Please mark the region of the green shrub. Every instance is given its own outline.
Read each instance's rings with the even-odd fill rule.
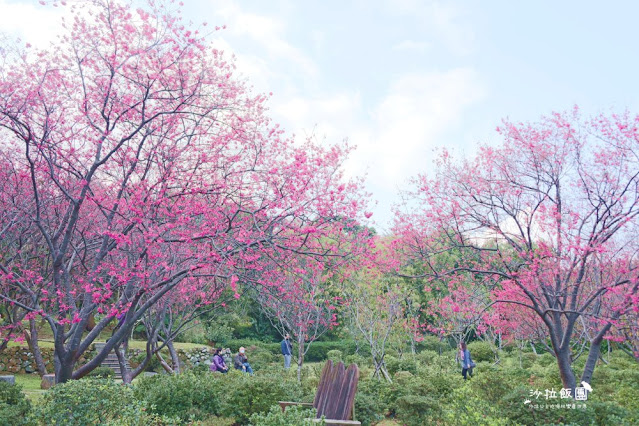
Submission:
[[[494,353],[491,347],[488,343],[480,341],[476,341],[468,344],[468,350],[470,351],[472,360],[476,362],[483,362],[481,361],[492,362],[495,358]]]
[[[411,426],[419,426],[431,423],[429,419],[436,419],[441,417],[441,405],[437,398],[432,396],[418,395],[405,395],[398,398],[396,402],[397,407],[396,412],[397,417],[401,420],[403,424]]]
[[[539,357],[539,356],[531,352],[524,352],[520,354],[519,355],[520,359],[520,363],[519,365],[523,368],[531,368],[534,363],[535,365],[535,363]]]
[[[141,424],[144,413],[142,404],[134,398],[133,390],[129,387],[117,384],[112,380],[96,378],[84,378],[79,380],[72,380],[65,383],[56,385],[44,394],[42,403],[38,405],[36,410],[38,420],[44,424],[71,425],[104,424],[115,421],[127,424]]]
[[[242,424],[246,423],[251,415],[255,413],[266,413],[274,405],[283,400],[292,401],[312,401],[312,395],[305,396],[293,375],[283,375],[275,373],[262,374],[258,373],[251,377],[245,374],[239,375],[226,375],[225,379],[226,383],[223,397],[221,399],[221,405],[220,414],[225,417],[232,417]]]
[[[305,362],[320,362],[328,360],[328,352],[332,350],[337,350],[341,351],[343,356],[354,355],[356,350],[356,343],[352,340],[342,340],[338,341],[316,341],[311,344],[305,356]],[[265,350],[276,356],[281,356],[281,348],[280,343],[272,343],[262,342],[251,339],[232,339],[227,341],[225,346],[230,347],[234,352],[241,346],[246,348],[249,353],[257,349]],[[360,356],[366,356],[370,355],[369,351],[364,348],[360,348]],[[293,342],[295,352],[297,349],[297,345]]]
[[[418,370],[425,372],[423,373],[432,372],[440,372],[438,373],[451,372],[460,373],[461,369],[460,365],[455,359],[456,351],[451,351],[442,354],[442,356],[438,356],[431,358],[430,362],[420,362],[419,365]],[[420,354],[417,357],[418,361],[420,358]]]
[[[208,340],[206,336],[207,331],[204,324],[200,323],[188,328],[177,335],[174,341],[176,342],[193,343],[204,345],[208,344]],[[139,338],[144,338],[144,336],[139,336]]]
[[[206,341],[215,342],[215,345],[219,347],[223,346],[227,346],[228,342],[232,340],[233,336],[233,328],[227,324],[216,324],[211,325],[206,328],[205,337]]]
[[[277,356],[267,349],[259,347],[251,347],[251,349],[247,349],[247,354],[248,360],[252,367],[254,371],[260,370],[269,366],[269,364],[276,363],[284,359],[280,356]]]
[[[124,416],[107,422],[108,426],[180,426],[184,424],[180,419],[163,416],[153,413],[144,412],[138,417]],[[232,421],[225,424],[218,424],[221,426],[233,426]],[[216,423],[208,423],[207,419],[207,426],[218,426]],[[197,425],[200,426],[206,426],[204,425]]]
[[[460,424],[467,425],[478,424],[495,426],[506,425],[510,423],[504,417],[504,413],[502,413],[491,403],[481,398],[479,395],[483,396],[483,394],[472,390],[468,385],[455,390],[452,395],[451,401],[444,406],[442,418],[448,424]]]
[[[612,392],[607,394],[611,400],[628,410],[632,418],[635,422],[639,423],[639,389],[627,385],[627,384],[622,383]]]
[[[396,402],[397,398],[403,395],[405,390],[400,384],[396,383],[392,384],[383,379],[374,378],[369,374],[360,377],[355,402],[355,418],[365,424],[370,424],[380,420],[387,416],[394,416],[396,411]]]
[[[154,354],[149,361],[144,371],[151,372],[160,372],[164,370],[158,358]],[[131,358],[132,365],[139,365],[145,359],[146,355],[144,351],[136,355]],[[166,354],[162,352],[163,355],[168,355],[168,351]]]
[[[522,384],[522,380],[518,380],[517,377],[497,368],[489,368],[479,374],[475,375],[472,381],[470,381],[469,386],[479,395],[485,400],[493,404],[497,403],[518,385]]]
[[[335,349],[327,352],[327,359],[332,361],[335,363],[339,362],[343,362],[343,355],[342,351]]]
[[[349,355],[345,357],[344,358],[344,362],[346,365],[355,364],[359,366],[360,368],[364,366],[369,365],[370,361],[370,359],[363,357],[362,356],[353,354],[354,355]]]
[[[556,366],[557,362],[555,358],[549,353],[545,353],[537,357],[533,361],[544,367],[552,366]],[[533,355],[534,357],[534,354],[526,354],[529,355]]]
[[[610,358],[609,365],[610,368],[625,370],[627,369],[632,370],[636,370],[638,365],[636,360],[629,355],[622,351],[618,350],[613,352]]]
[[[407,417],[414,417],[412,413],[428,407],[427,416],[435,418],[439,409],[434,403],[440,406],[447,403],[452,391],[463,384],[460,374],[455,370],[429,366],[424,368],[420,368],[416,376],[407,371],[399,371],[394,374],[392,383],[370,377],[370,373],[363,372],[360,379],[356,401],[356,417],[360,420],[364,419],[372,421],[379,420],[379,416],[404,416],[401,421],[408,421]],[[423,416],[418,419],[424,424],[428,424]]]
[[[384,417],[385,408],[375,396],[364,392],[359,388],[355,398],[355,419],[361,422],[362,426],[369,426],[373,423],[382,420]]]
[[[111,379],[115,378],[115,371],[112,369],[108,367],[97,367],[89,373],[88,373],[87,377],[93,377],[107,379]]]
[[[428,365],[432,364],[439,356],[438,352],[436,352],[432,350],[424,350],[415,356],[417,360],[421,363]]]
[[[144,400],[147,410],[162,416],[174,417],[186,421],[190,419],[202,420],[209,416],[220,414],[221,398],[225,392],[224,376],[220,374],[213,374],[208,372],[203,374],[196,374],[190,371],[177,375],[159,375],[141,378],[135,387],[135,396],[140,400]]]
[[[385,361],[388,372],[393,375],[399,371],[407,371],[416,374],[418,369],[418,360],[413,356],[405,356],[400,359],[389,355],[385,357]]]
[[[588,408],[594,411],[594,418],[597,425],[609,425],[636,424],[637,418],[636,416],[631,416],[630,412],[624,408],[612,402],[590,401],[587,404]]]
[[[519,350],[518,346],[515,344],[506,344],[502,346],[502,351],[504,352],[508,355],[512,355],[516,354]]]
[[[284,413],[279,406],[274,406],[265,414],[259,413],[252,414],[249,420],[251,426],[288,426],[293,425],[306,426],[319,425],[326,424],[322,421],[312,421],[316,414],[315,410],[302,407],[294,406],[288,407]]]
[[[557,365],[551,365],[544,367],[536,364],[527,370],[529,374],[531,374],[529,382],[532,386],[542,389],[562,388],[562,380]]]
[[[213,416],[232,418],[240,424],[246,424],[253,413],[265,413],[280,400],[304,401],[312,399],[312,395],[305,394],[297,382],[294,374],[284,375],[279,371],[257,372],[253,377],[235,370],[231,370],[228,374],[209,373],[196,374],[191,371],[177,375],[160,375],[141,379],[134,390],[138,399],[143,399],[148,410],[159,415],[179,418],[183,422],[194,420],[202,421]]]
[[[232,351],[237,351],[241,347],[245,347],[247,351],[252,352],[258,349],[264,350],[269,352],[273,355],[281,355],[281,348],[280,343],[276,342],[263,342],[258,340],[252,339],[229,339],[224,346],[228,347],[232,349]]]
[[[187,370],[195,374],[199,374],[197,375],[204,374],[210,372],[210,365],[208,365],[204,363],[198,363],[200,364],[191,367]]]
[[[0,424],[7,425],[18,425],[31,424],[30,416],[31,414],[31,405],[29,401],[22,392],[22,387],[19,385],[11,384],[4,381],[0,381]]]
[[[446,351],[450,349],[449,343],[445,340],[441,341],[439,337],[433,336],[425,336],[422,341],[416,343],[417,348],[419,352],[426,350],[432,351],[438,353],[441,351]]]
[[[543,407],[547,404],[560,404],[559,401],[531,398],[530,393],[531,387],[518,387],[506,395],[499,404],[500,412],[512,422],[524,425],[555,424],[571,424],[580,425],[603,424],[610,424],[608,423],[595,423],[595,411],[593,410],[591,401],[586,403],[586,409],[578,408],[549,408]],[[528,405],[523,403],[527,400],[532,400]],[[565,404],[574,402],[571,400],[563,403]],[[534,407],[537,403],[538,407]]]
[[[320,362],[328,359],[328,352],[332,350],[337,350],[341,351],[343,355],[353,354],[355,353],[356,345],[354,341],[350,340],[342,340],[344,341],[327,342],[321,341],[312,343],[305,357],[305,362]]]

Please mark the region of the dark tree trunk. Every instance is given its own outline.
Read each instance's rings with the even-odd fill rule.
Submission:
[[[61,358],[59,354],[56,350],[54,357],[55,373],[55,378],[56,384],[64,383],[73,378],[73,368],[75,363],[69,355],[65,352]]]
[[[572,363],[569,344],[567,348],[559,351],[555,350],[558,365],[560,374],[564,388],[572,390],[572,395],[574,395],[574,390],[576,386],[576,378],[571,365]]]
[[[93,314],[92,313],[89,317],[85,327],[86,332],[87,331],[91,331],[96,325],[95,318]]]
[[[160,364],[164,369],[167,373],[171,374],[175,373],[172,367],[162,356],[159,350],[158,352],[157,350],[156,355],[157,359],[159,360]]]
[[[384,359],[385,355],[378,356],[374,354],[372,357],[375,367],[374,377],[380,379],[382,375],[387,382],[392,383],[392,379],[386,368]]]
[[[41,377],[48,373],[47,372],[46,368],[38,342],[38,331],[36,322],[33,318],[29,320],[30,329],[29,333],[25,332],[25,336],[30,350],[33,355],[36,366],[38,373]]]
[[[126,362],[125,351],[118,346],[115,350],[116,356],[117,356],[122,378],[124,384],[128,384],[132,383],[133,378],[134,379],[145,370],[152,357],[152,353],[148,351],[143,361],[134,369],[128,370],[126,367]]]
[[[172,366],[174,374],[179,374],[180,372],[180,363],[179,358],[172,341],[168,341],[170,342],[167,342],[167,346],[169,353],[170,354],[173,366]]]
[[[157,329],[154,329],[152,336],[147,340],[145,353],[145,357],[140,364],[136,368],[129,370],[126,369],[126,359],[125,355],[128,347],[128,336],[121,345],[117,345],[115,349],[120,367],[122,378],[124,384],[130,384],[134,378],[135,378],[145,370],[156,350],[157,339]],[[122,351],[120,347],[120,346],[122,346]]]
[[[607,324],[591,341],[588,356],[581,379],[582,382],[591,383],[593,373],[596,366],[597,361],[600,355],[600,351],[602,342],[605,335],[611,328],[611,324]]]
[[[297,373],[297,377],[298,383],[301,383],[301,372],[304,359],[304,342],[305,344],[303,337],[302,338],[298,338],[298,358],[297,365],[298,363]]]

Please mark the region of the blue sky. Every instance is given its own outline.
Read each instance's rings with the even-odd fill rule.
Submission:
[[[319,1],[185,0],[184,20],[228,27],[214,35],[213,42],[237,56],[238,70],[251,81],[256,91],[273,92],[270,116],[300,138],[309,135],[331,143],[347,139],[359,148],[347,164],[348,174],[367,174],[367,186],[377,203],[373,209],[377,227],[382,231],[389,229],[390,207],[397,199],[397,189],[406,187],[409,177],[430,171],[435,148],[444,146],[470,156],[478,142],[495,143],[494,129],[505,116],[517,121],[529,121],[555,110],[569,109],[577,103],[587,113],[638,108],[639,82],[638,73],[639,1],[449,1],[387,0]],[[42,7],[35,1],[0,0],[0,30],[44,46],[51,38],[63,8]]]

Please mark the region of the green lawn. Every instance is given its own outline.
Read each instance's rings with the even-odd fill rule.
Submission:
[[[16,384],[22,385],[22,390],[25,395],[33,402],[40,399],[46,390],[41,389],[41,377],[36,373],[31,374],[14,374],[15,376]],[[139,378],[135,378],[132,383],[136,383]],[[116,380],[117,383],[122,383],[122,380]]]
[[[205,345],[200,344],[188,343],[175,342],[174,345],[176,349],[181,349],[186,350],[204,347]],[[136,340],[131,340],[129,343],[129,347],[133,349],[137,349],[144,350],[146,347],[146,341]],[[40,339],[38,340],[40,348],[54,348],[53,339]],[[26,342],[19,343],[11,342],[7,345],[10,347],[17,346],[27,346]],[[107,337],[103,339],[96,339],[96,342],[105,341]]]
[[[207,345],[191,343],[174,342],[174,347],[177,349],[181,349],[186,350],[199,348],[206,347]],[[146,347],[146,341],[136,340],[131,340],[129,343],[129,347],[133,349],[139,349],[144,350]]]
[[[34,373],[35,374],[15,374],[16,383],[22,386],[23,391],[28,398],[33,401],[39,399],[45,391],[40,388],[41,383],[41,379],[38,374]]]
[[[16,383],[22,386],[23,391],[30,400],[34,401],[40,399],[45,391],[40,388],[41,384],[41,379],[37,373],[31,374],[15,374],[16,379]],[[176,349],[180,349],[187,350],[202,347],[206,345],[189,343],[174,343]],[[138,340],[131,340],[129,344],[129,348],[144,350],[147,342]],[[53,348],[53,339],[39,339],[39,346],[42,348]],[[26,346],[26,343],[17,343],[11,342],[8,346]],[[103,340],[101,339],[97,341],[105,341]]]

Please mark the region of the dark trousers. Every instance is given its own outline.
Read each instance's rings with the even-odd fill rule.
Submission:
[[[471,368],[463,368],[462,370],[462,374],[465,381],[467,379],[467,375],[470,377],[472,377],[473,373],[472,374],[473,369]]]

